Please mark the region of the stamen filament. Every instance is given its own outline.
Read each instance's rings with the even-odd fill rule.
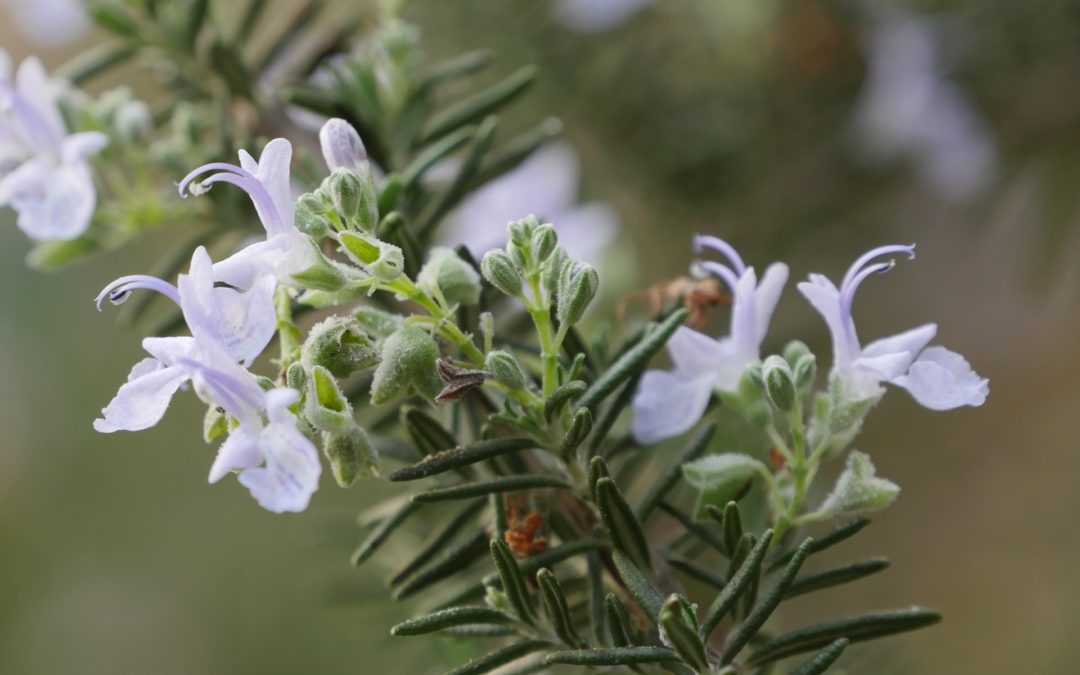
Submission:
[[[707,235],[696,235],[693,240],[694,249],[695,253],[701,253],[704,248],[710,248],[724,255],[729,261],[737,276],[741,276],[746,271],[746,266],[736,250],[728,243],[719,237]]]
[[[186,197],[186,190],[195,178],[210,171],[220,171],[198,182],[200,188],[207,189],[215,183],[224,182],[237,186],[249,195],[258,209],[271,222],[263,222],[268,234],[280,234],[287,231],[287,227],[277,209],[271,196],[265,187],[257,177],[241,167],[226,163],[210,163],[197,168],[182,179],[178,185],[179,192],[182,198]]]
[[[99,311],[103,301],[107,296],[112,304],[122,304],[127,298],[131,291],[141,289],[155,291],[164,295],[181,307],[181,303],[178,289],[171,284],[155,277],[146,275],[129,275],[117,279],[105,287],[94,300]]]

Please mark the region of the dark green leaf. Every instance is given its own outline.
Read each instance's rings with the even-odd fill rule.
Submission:
[[[267,4],[267,0],[251,0],[238,26],[236,41],[239,45],[246,42],[259,20]]]
[[[604,410],[595,424],[589,449],[589,455],[594,456],[599,454],[601,447],[611,431],[620,414],[631,402],[636,392],[642,374],[638,373],[630,378],[622,388],[617,396]]]
[[[579,446],[584,440],[591,430],[593,423],[592,412],[586,408],[581,408],[576,411],[572,419],[569,427],[560,446],[560,456],[566,461],[570,461],[573,455]]]
[[[421,570],[400,586],[394,592],[393,597],[398,600],[406,598],[427,587],[461,571],[476,560],[482,557],[488,549],[487,540],[487,535],[481,528],[473,536],[458,543],[453,547],[444,552],[441,558],[430,566]]]
[[[918,629],[941,621],[941,614],[935,611],[916,607],[905,609],[870,613],[849,618],[817,624],[790,632],[765,642],[749,657],[749,665],[756,667],[775,660],[821,648],[842,637],[854,642],[864,641]]]
[[[652,573],[651,556],[649,546],[642,527],[612,478],[600,478],[596,483],[595,499],[603,524],[611,537],[616,549],[628,556],[638,568]]]
[[[481,606],[465,606],[451,608],[439,611],[395,625],[391,630],[391,634],[395,636],[414,636],[426,634],[458,626],[480,624],[506,624],[514,622],[513,618],[496,610]]]
[[[646,367],[649,361],[659,352],[670,337],[685,321],[688,315],[684,308],[675,312],[664,321],[643,335],[642,339],[625,353],[602,374],[584,394],[578,402],[578,406],[592,409],[609,395],[622,383]]]
[[[190,45],[194,45],[201,29],[208,15],[209,4],[209,0],[191,0],[190,4],[186,12],[186,23],[184,27],[184,38],[186,43]]]
[[[403,190],[409,190],[413,188],[429,169],[447,156],[464,146],[472,138],[476,131],[476,126],[465,126],[452,132],[419,153],[401,173],[401,185]]]
[[[684,602],[678,596],[672,595],[664,604],[659,615],[659,626],[664,632],[668,644],[679,654],[683,661],[700,673],[711,672],[704,644],[698,635],[694,626],[688,624],[683,607]]]
[[[471,661],[460,667],[451,671],[446,675],[472,675],[489,672],[505,664],[509,663],[527,655],[550,647],[550,643],[539,641],[523,641],[506,647]]]
[[[724,541],[719,535],[713,532],[703,525],[699,523],[694,522],[690,516],[667,502],[662,501],[658,504],[662,510],[680,522],[687,531],[725,556],[730,554],[730,550],[726,548]]]
[[[66,79],[76,85],[80,85],[95,76],[109,69],[122,63],[137,53],[137,48],[129,45],[101,44],[86,50],[57,70],[57,76]]]
[[[841,524],[829,532],[815,538],[811,554],[817,553],[837,544],[849,538],[860,531],[872,521],[868,518],[863,517]],[[784,566],[794,554],[794,549],[781,555],[767,567],[767,572],[771,572]]]
[[[570,400],[579,396],[586,390],[587,386],[584,382],[575,380],[567,383],[557,388],[546,400],[544,406],[544,417],[549,423]]]
[[[573,486],[563,479],[541,475],[516,475],[491,480],[460,484],[443,488],[436,488],[415,494],[412,498],[414,502],[427,503],[449,500],[464,499],[497,493],[544,488],[554,488],[569,489]]]
[[[744,621],[737,626],[728,636],[721,658],[721,664],[729,664],[757,632],[780,603],[786,590],[795,579],[809,553],[809,549],[813,542],[813,538],[807,538],[799,547],[783,572],[781,577],[753,609]]]
[[[611,473],[604,459],[600,457],[594,457],[589,464],[589,469],[588,473],[590,494],[596,495],[596,484],[602,478],[611,478]]]
[[[465,125],[481,119],[497,111],[528,88],[535,80],[537,70],[532,66],[525,66],[497,84],[454,105],[446,108],[438,115],[432,118],[418,141],[417,145],[423,145],[439,138]]]
[[[722,577],[709,571],[698,565],[690,561],[679,558],[668,558],[669,564],[674,568],[697,580],[707,584],[718,590],[722,590],[727,584],[726,580]]]
[[[445,216],[457,205],[467,192],[469,183],[478,170],[482,160],[491,146],[498,123],[496,117],[486,117],[477,129],[469,149],[453,181],[441,194],[436,197],[432,207],[428,209],[416,234],[421,241],[426,241]]]
[[[537,581],[546,612],[553,631],[567,645],[573,647],[579,647],[584,644],[574,627],[568,603],[558,581],[550,570],[544,568],[537,571]]]
[[[729,502],[724,509],[723,518],[724,542],[729,552],[734,552],[739,541],[743,533],[743,528],[741,520],[741,515],[738,506],[735,502]]]
[[[871,558],[800,577],[788,588],[785,597],[791,597],[827,588],[852,582],[874,574],[888,568],[890,561],[886,558]]]
[[[617,571],[624,584],[631,594],[654,623],[659,620],[659,613],[663,603],[663,597],[646,575],[624,554],[617,550],[613,554],[613,560]]]
[[[139,27],[135,18],[130,14],[128,9],[119,3],[111,1],[103,1],[92,3],[88,9],[91,17],[97,24],[106,30],[127,37],[135,37],[139,31]]]
[[[839,658],[850,642],[847,638],[840,638],[821,650],[808,660],[804,662],[791,671],[790,675],[820,675]]]
[[[491,52],[487,50],[478,50],[460,55],[450,59],[431,68],[431,70],[421,77],[418,87],[425,88],[450,80],[467,76],[485,68],[491,63]]]
[[[700,633],[703,639],[707,640],[709,636],[716,627],[720,623],[749,585],[752,580],[756,578],[773,537],[773,530],[765,530],[756,544],[747,556],[745,560],[710,606],[700,627]]]
[[[463,448],[456,448],[430,454],[416,464],[396,470],[388,476],[391,481],[411,481],[437,475],[456,468],[480,462],[506,454],[536,447],[536,442],[527,438],[503,438],[489,441],[482,441]]]
[[[408,518],[411,514],[417,510],[418,505],[410,501],[405,503],[389,516],[378,524],[367,538],[356,550],[351,557],[351,561],[354,566],[360,565],[372,555],[385,541],[390,534]]]
[[[437,421],[421,410],[411,407],[402,408],[402,416],[405,429],[416,448],[422,456],[434,454],[454,448],[457,444],[454,436]]]
[[[490,551],[498,574],[501,580],[504,592],[519,618],[523,621],[530,624],[534,623],[534,616],[531,602],[524,577],[513,554],[505,542],[499,539],[492,539],[490,543]]]
[[[609,592],[604,601],[604,612],[607,626],[614,646],[619,647],[628,647],[633,645],[634,627],[628,611],[624,604],[613,594]]]
[[[493,149],[483,163],[473,182],[473,187],[477,187],[517,167],[537,149],[545,143],[556,137],[562,132],[563,126],[562,122],[554,118],[548,118],[532,129],[518,135]],[[571,336],[577,332],[571,327],[563,344],[564,351],[570,349],[575,343],[580,347],[585,345]],[[595,367],[587,350],[574,353],[585,353],[587,358],[586,366]]]
[[[624,647],[620,648],[593,649],[552,652],[546,659],[549,664],[560,664],[590,666],[613,666],[652,663],[671,663],[680,661],[678,656],[673,650],[657,647]]]
[[[389,580],[390,586],[396,586],[402,582],[429,561],[435,558],[464,527],[472,522],[476,515],[485,504],[485,500],[478,500],[463,509],[436,535],[407,563]]]

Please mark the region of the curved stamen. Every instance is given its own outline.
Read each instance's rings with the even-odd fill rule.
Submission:
[[[741,276],[747,268],[735,248],[719,237],[707,235],[695,235],[693,239],[693,244],[695,253],[701,253],[704,248],[710,248],[724,255],[730,262],[732,267],[737,275]]]
[[[105,287],[95,299],[96,306],[100,312],[103,300],[107,297],[112,304],[119,305],[126,301],[133,290],[144,289],[158,292],[164,295],[180,306],[181,302],[178,290],[175,286],[155,277],[144,275],[129,275],[117,279]]]
[[[268,232],[282,232],[286,225],[278,211],[271,196],[258,177],[241,167],[226,163],[209,163],[192,171],[178,183],[178,189],[181,197],[186,199],[187,191],[197,196],[202,194],[215,183],[224,182],[235,185],[243,190],[251,197],[259,212],[272,221],[264,224]],[[195,178],[211,171],[220,171],[196,183],[192,184]]]
[[[887,245],[874,248],[859,257],[849,268],[841,284],[841,292],[847,287],[852,284],[855,278],[863,268],[873,260],[884,255],[897,254],[906,254],[910,260],[915,258],[915,244],[910,245]]]
[[[721,263],[713,261],[702,261],[697,263],[701,268],[718,276],[727,284],[733,294],[735,294],[738,283],[738,276],[729,268]]]
[[[874,274],[887,272],[897,265],[893,259],[888,261],[865,266],[851,279],[845,278],[845,282],[841,289],[839,298],[841,311],[841,316],[851,318],[851,308],[854,295],[859,285],[868,277]]]

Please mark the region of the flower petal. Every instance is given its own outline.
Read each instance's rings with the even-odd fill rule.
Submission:
[[[317,490],[321,468],[315,447],[296,427],[294,418],[285,421],[272,423],[261,433],[260,444],[266,463],[264,467],[245,470],[239,475],[239,480],[251,493],[262,507],[275,513],[304,511],[313,492]]]
[[[264,225],[279,224],[281,227],[268,228],[268,235],[273,236],[285,233],[294,226],[294,202],[291,189],[290,176],[290,167],[292,152],[291,142],[282,138],[277,138],[267,143],[257,163],[245,150],[240,152],[241,167],[255,175],[269,194],[281,223],[260,211],[259,215]]]
[[[798,283],[797,288],[824,319],[832,337],[835,363],[839,365],[849,363],[860,355],[859,348],[851,319],[842,314],[839,291],[830,280],[819,274],[809,274],[809,281]]]
[[[981,406],[989,395],[988,380],[976,374],[964,357],[943,347],[935,346],[924,350],[907,373],[892,380],[894,384],[904,388],[922,405],[933,410],[946,410],[963,406]]]
[[[148,337],[143,339],[142,346],[144,350],[167,366],[175,365],[182,359],[190,358],[196,349],[196,342],[194,338],[185,336],[177,337]]]
[[[249,245],[233,254],[229,257],[214,264],[214,279],[239,289],[250,289],[259,277],[269,273],[276,274],[286,260],[293,243],[293,237],[289,235],[279,235]]]
[[[758,345],[763,341],[767,333],[770,321],[790,273],[785,263],[773,263],[767,267],[754,293],[756,329],[755,338]]]
[[[862,355],[866,357],[876,357],[893,353],[908,352],[913,358],[923,351],[936,334],[937,330],[936,324],[928,323],[913,329],[873,341],[862,349]]]
[[[683,326],[678,328],[668,341],[666,347],[678,372],[689,377],[712,371],[716,368],[718,362],[730,358],[730,350],[724,348],[724,343],[716,340],[698,331]]]
[[[252,433],[247,427],[242,426],[232,432],[221,446],[209,473],[208,482],[213,483],[217,482],[231,471],[252,469],[259,466],[264,461],[259,446],[259,438],[258,433]]]
[[[691,428],[703,415],[713,390],[713,380],[709,375],[689,378],[680,373],[656,370],[646,371],[633,401],[634,418],[632,427],[635,438],[643,444],[651,444],[683,433]]]
[[[94,429],[102,433],[110,433],[121,430],[132,431],[142,430],[154,426],[162,418],[175,392],[189,378],[184,369],[179,367],[167,367],[146,371],[145,363],[140,361],[132,371],[132,375],[139,375],[121,386],[117,394],[102,411],[103,417],[94,421]]]
[[[96,195],[89,171],[84,164],[62,165],[49,169],[42,161],[30,160],[5,177],[0,188],[0,203],[9,202],[19,215],[16,225],[34,240],[70,240],[82,234],[89,226],[96,202]]]
[[[71,164],[81,162],[101,151],[108,143],[108,138],[105,134],[98,132],[81,132],[70,135],[63,140],[61,153],[63,162]]]

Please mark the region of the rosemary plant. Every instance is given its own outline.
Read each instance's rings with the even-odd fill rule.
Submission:
[[[938,613],[917,607],[864,613],[791,629],[774,616],[785,600],[860,580],[885,569],[889,561],[876,557],[809,572],[814,557],[860,532],[899,492],[852,443],[888,382],[934,410],[982,404],[988,388],[959,354],[931,345],[933,323],[861,346],[850,311],[861,282],[892,267],[891,255],[914,256],[913,246],[883,246],[859,257],[839,286],[816,274],[798,286],[833,334],[833,366],[819,379],[817,357],[800,341],[764,358],[760,349],[789,272],[778,262],[758,276],[728,243],[712,235],[695,238],[695,249],[722,257],[694,264],[695,277],[716,280],[731,302],[731,333],[717,341],[684,324],[697,308],[690,292],[624,339],[610,343],[585,329],[601,274],[560,243],[559,225],[525,213],[507,225],[505,248],[481,252],[435,245],[440,224],[471,191],[515,167],[559,130],[552,122],[503,140],[498,114],[528,88],[536,73],[527,66],[482,91],[462,94],[458,82],[488,66],[489,56],[475,52],[432,66],[422,62],[417,31],[387,9],[368,23],[338,21],[330,32],[314,29],[324,2],[308,2],[283,33],[253,41],[266,27],[265,0],[251,0],[235,16],[205,0],[94,2],[93,18],[116,38],[62,70],[75,85],[130,62],[161,74],[162,91],[148,104],[121,89],[95,99],[70,91],[53,99],[41,64],[30,58],[0,84],[0,132],[18,141],[5,159],[0,200],[18,210],[20,226],[38,243],[31,264],[54,268],[163,224],[189,229],[186,241],[148,275],[123,276],[105,287],[96,301],[121,304],[137,290],[155,291],[130,304],[129,318],[145,317],[155,296],[171,301],[139,361],[94,425],[102,433],[151,428],[186,382],[206,404],[205,439],[221,443],[209,477],[213,483],[232,475],[270,512],[303,511],[316,491],[324,463],[342,488],[379,475],[402,486],[401,495],[369,510],[352,564],[366,567],[403,528],[424,528],[424,543],[396,564],[388,585],[398,600],[424,595],[424,613],[388,629],[403,640],[440,632],[475,644],[479,655],[452,673],[538,672],[561,665],[686,673],[823,673],[851,644],[935,624]],[[716,402],[734,411],[755,441],[742,452],[716,453]],[[847,454],[842,472],[825,499],[814,497],[821,467]],[[675,369],[647,370],[665,346]],[[306,54],[293,49],[297,35],[316,35]],[[325,169],[308,153],[315,144],[314,118]],[[222,161],[240,148],[239,165]],[[272,358],[259,359],[277,336]]]

